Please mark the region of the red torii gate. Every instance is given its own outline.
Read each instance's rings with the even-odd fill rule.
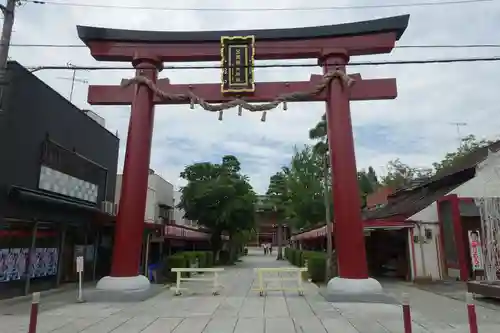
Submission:
[[[314,91],[320,81],[327,85],[326,90],[299,100],[304,102],[325,101],[327,105],[328,138],[333,178],[334,214],[338,263],[340,280],[353,280],[359,286],[359,279],[369,281],[368,276],[358,189],[355,156],[349,103],[353,100],[393,99],[397,96],[396,79],[362,80],[359,74],[349,75],[356,82],[352,85],[346,83],[345,68],[351,56],[390,53],[408,25],[409,15],[360,22],[308,28],[237,31],[172,32],[137,31],[78,26],[78,36],[89,48],[93,57],[99,61],[111,61],[130,62],[136,70],[136,75],[144,78],[127,87],[96,85],[89,86],[88,102],[93,105],[132,105],[128,133],[119,212],[117,218],[111,276],[101,280],[97,287],[104,289],[147,289],[150,283],[138,275],[144,219],[155,104],[191,104],[193,99],[168,99],[158,97],[158,89],[169,94],[194,95],[208,103],[221,103],[235,100],[234,96],[221,93],[221,84],[171,84],[168,79],[156,79],[165,62],[221,61],[221,36],[252,36],[256,39],[254,54],[255,60],[316,58],[324,70],[325,76],[330,75],[332,79],[326,81],[319,75],[312,75],[310,81],[256,83],[254,92],[243,95],[246,102],[269,102],[284,94],[300,91]]]

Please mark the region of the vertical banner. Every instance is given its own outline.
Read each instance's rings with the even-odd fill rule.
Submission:
[[[255,90],[254,77],[254,55],[255,51],[254,47],[255,41],[255,36],[223,36],[221,39],[221,52],[222,72],[221,93],[237,93],[254,92]]]
[[[478,230],[469,230],[468,233],[469,245],[471,257],[472,268],[474,271],[479,270],[483,270],[484,268],[482,253],[482,246],[481,241],[480,234]]]

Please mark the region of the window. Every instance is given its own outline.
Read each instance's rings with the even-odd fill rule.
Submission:
[[[107,172],[105,169],[75,152],[67,149],[54,142],[47,138],[42,144],[41,151],[41,164],[52,169],[68,175],[85,181],[94,184],[103,184],[107,176]]]

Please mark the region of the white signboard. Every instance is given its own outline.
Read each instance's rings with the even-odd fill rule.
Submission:
[[[76,270],[78,273],[83,272],[84,268],[84,257],[82,256],[78,256],[76,259]]]
[[[482,253],[482,247],[479,230],[469,230],[468,233],[469,245],[471,257],[472,268],[474,271],[479,270],[483,270],[484,268]]]

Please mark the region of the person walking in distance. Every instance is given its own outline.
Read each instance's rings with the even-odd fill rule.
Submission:
[[[264,251],[264,255],[267,255],[267,243],[263,243],[262,246]]]
[[[273,251],[272,247],[272,243],[269,243],[269,254],[272,255],[272,249]]]

